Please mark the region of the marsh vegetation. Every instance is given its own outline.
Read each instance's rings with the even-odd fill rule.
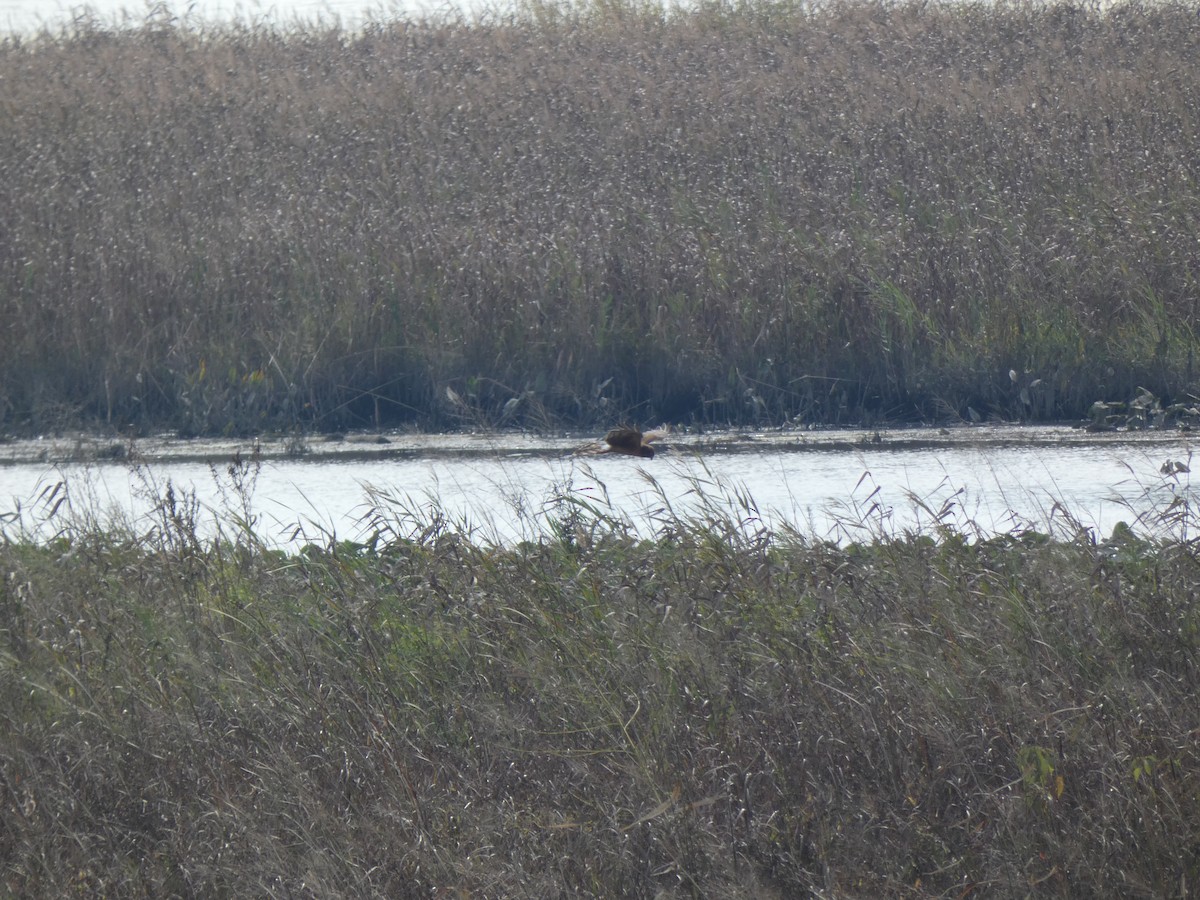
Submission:
[[[1191,4],[753,2],[674,8],[608,1],[338,29],[200,25],[153,14],[139,27],[113,28],[84,15],[62,32],[0,39],[0,432],[94,424],[133,433],[169,425],[186,435],[396,425],[839,422],[877,418],[1090,418],[1099,429],[1192,414],[1195,348],[1200,20]],[[764,521],[749,493],[661,509],[649,534],[611,506],[561,495],[531,540],[495,541],[433,504],[414,511],[375,493],[363,541],[316,533],[304,548],[273,547],[251,505],[259,464],[242,457],[223,470],[223,518],[210,530],[194,492],[165,483],[148,518],[124,521],[59,492],[43,496],[50,533],[30,534],[17,513],[0,515],[0,891],[18,896],[383,897],[1186,896],[1200,881],[1200,558],[1190,494],[1171,495],[1152,521],[1098,536],[1060,508],[1052,528],[1026,523],[996,535],[930,509],[926,528],[878,532],[855,520],[840,544]],[[1162,476],[1187,482],[1186,463]]]
[[[477,17],[375,22],[361,29],[200,24],[152,13],[140,26],[116,28],[85,16],[58,32],[0,39],[4,126],[0,131],[0,334],[0,429],[46,429],[77,422],[200,433],[418,423],[428,426],[570,423],[861,421],[868,418],[1084,418],[1095,401],[1128,402],[1147,390],[1167,405],[1195,393],[1200,25],[1191,3],[798,3],[762,1],[665,8],[653,3],[533,4]]]
[[[684,518],[665,513],[651,539],[610,508],[567,500],[542,539],[500,546],[439,515],[416,516],[381,501],[370,513],[371,542],[316,541],[295,554],[266,548],[234,501],[218,538],[200,536],[194,499],[167,486],[148,524],[99,528],[87,508],[59,507],[56,538],[35,542],[9,532],[0,549],[0,885],[15,896],[552,897],[1184,896],[1200,877],[1200,617],[1195,522],[1185,503],[1160,512],[1165,538],[1149,543],[1125,527],[1103,542],[1064,519],[1053,534],[1027,529],[985,539],[954,527],[894,534],[840,546],[761,526],[748,497],[736,516],[715,505]],[[253,491],[254,464],[242,461],[225,475],[233,499]]]

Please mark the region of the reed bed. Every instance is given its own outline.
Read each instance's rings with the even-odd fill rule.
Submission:
[[[1083,530],[1054,536],[1030,530],[984,539],[946,528],[841,546],[754,527],[754,513],[663,517],[656,537],[642,538],[612,509],[564,500],[543,539],[501,547],[440,517],[377,505],[371,542],[316,541],[295,554],[265,548],[236,500],[254,490],[254,462],[241,460],[229,468],[230,505],[219,538],[200,537],[195,501],[166,485],[153,518],[125,529],[65,503],[55,508],[56,537],[35,542],[7,532],[0,546],[0,885],[12,896],[391,897],[1185,897],[1200,880],[1200,614],[1193,512],[1177,502],[1161,518],[1165,538],[1147,542],[1125,528],[1100,543]]]
[[[118,26],[84,14],[62,30],[0,38],[0,334],[0,427],[48,429],[82,422],[137,429],[169,425],[187,433],[418,423],[429,426],[611,422],[620,414],[643,421],[772,422],[988,416],[1010,419],[1082,417],[1094,400],[1129,400],[1143,387],[1167,403],[1195,394],[1200,23],[1190,2],[701,2],[682,8],[627,0],[374,23],[354,31],[326,25],[209,24],[157,14]]]

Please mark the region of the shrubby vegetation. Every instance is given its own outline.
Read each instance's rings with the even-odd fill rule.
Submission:
[[[87,422],[198,433],[418,422],[427,425],[613,421],[771,422],[986,415],[1017,419],[1083,416],[1095,400],[1129,401],[1144,387],[1166,404],[1195,393],[1200,23],[1190,2],[701,2],[682,10],[634,0],[372,24],[365,28],[201,24],[155,16],[128,28],[83,17],[61,31],[0,40],[0,334],[0,427],[9,430]]]
[[[1105,543],[1067,522],[1054,535],[1025,530],[989,539],[944,528],[841,546],[761,529],[748,502],[740,514],[665,515],[650,540],[606,508],[563,498],[542,540],[503,547],[436,514],[418,518],[384,503],[370,513],[371,542],[320,540],[293,554],[265,547],[237,501],[254,488],[252,464],[231,466],[230,503],[219,538],[202,538],[195,499],[165,488],[148,523],[97,527],[94,513],[51,495],[54,538],[36,542],[10,521],[0,551],[0,885],[17,896],[542,897],[1184,896],[1200,879],[1200,607],[1200,564],[1189,507],[1176,502],[1159,523],[1166,537],[1149,543],[1122,527]]]

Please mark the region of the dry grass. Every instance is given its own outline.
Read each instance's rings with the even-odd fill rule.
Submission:
[[[543,897],[1185,896],[1200,879],[1200,617],[1196,544],[1180,536],[1149,544],[1125,533],[1105,544],[1028,532],[972,542],[949,530],[842,547],[758,531],[730,518],[663,519],[659,538],[639,540],[619,518],[567,502],[546,539],[506,548],[471,539],[437,516],[420,522],[385,506],[374,511],[379,536],[370,545],[333,543],[289,555],[260,546],[251,523],[231,517],[219,542],[198,537],[190,499],[164,491],[154,528],[100,530],[63,506],[56,540],[36,544],[11,535],[0,547],[0,884],[16,896]],[[234,494],[253,487],[252,467],[231,468]],[[1191,517],[1177,504],[1172,525],[1183,535]]]
[[[683,11],[630,2],[529,8],[480,18],[376,23],[356,34],[330,27],[203,26],[155,19],[121,30],[84,18],[62,32],[1,42],[0,239],[0,426],[44,428],[79,420],[145,428],[170,423],[187,432],[421,421],[434,426],[461,422],[460,398],[476,422],[613,421],[620,410],[641,420],[768,421],[963,415],[968,406],[1004,418],[1081,417],[1095,399],[1128,400],[1142,385],[1168,401],[1194,392],[1200,21],[1188,3],[776,3],[758,0]]]

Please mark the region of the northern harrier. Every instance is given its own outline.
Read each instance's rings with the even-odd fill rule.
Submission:
[[[655,451],[650,443],[667,433],[666,428],[644,433],[634,427],[619,427],[609,431],[604,438],[604,442],[607,446],[597,451],[599,453],[615,453],[650,459],[654,457]]]

